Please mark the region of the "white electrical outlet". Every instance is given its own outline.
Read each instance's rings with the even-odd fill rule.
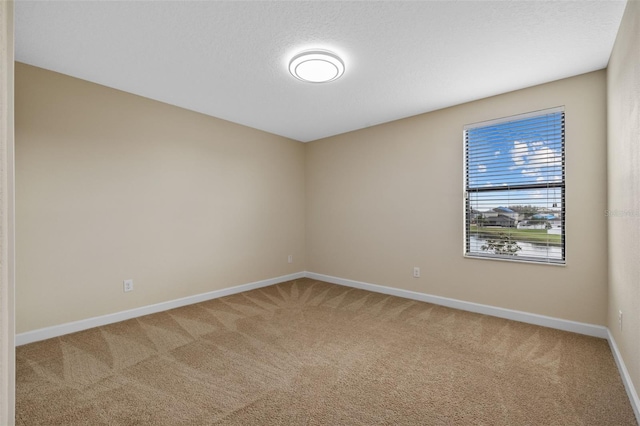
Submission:
[[[128,292],[133,291],[134,288],[132,279],[128,279],[123,281],[123,288],[124,292]]]
[[[619,326],[620,330],[622,330],[623,322],[623,314],[621,310],[619,310],[619,317],[618,315]]]
[[[288,255],[288,263],[293,263],[293,255]]]
[[[420,268],[418,267],[414,267],[413,270],[413,277],[415,278],[419,278],[420,276]]]

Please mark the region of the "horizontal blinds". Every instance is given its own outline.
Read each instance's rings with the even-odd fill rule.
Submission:
[[[556,263],[565,263],[565,181],[564,112],[556,109],[525,117],[465,127],[465,188],[466,192],[465,239],[467,255]]]

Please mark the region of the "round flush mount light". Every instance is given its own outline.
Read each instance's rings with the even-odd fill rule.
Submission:
[[[289,64],[290,73],[295,77],[303,81],[314,83],[320,83],[332,81],[337,79],[343,74],[345,69],[343,61],[335,54],[331,52],[323,50],[308,50],[295,55],[291,60]]]

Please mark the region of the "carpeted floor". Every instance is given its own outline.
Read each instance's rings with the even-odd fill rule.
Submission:
[[[463,425],[636,425],[633,413],[606,340],[598,339],[306,279],[301,279],[36,343],[17,348],[17,425]]]

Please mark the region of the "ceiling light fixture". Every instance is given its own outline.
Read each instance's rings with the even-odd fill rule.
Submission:
[[[335,54],[331,52],[323,50],[308,50],[295,55],[291,60],[289,64],[289,71],[295,77],[303,81],[315,83],[320,83],[332,81],[337,79],[344,73],[345,67],[343,61]]]

